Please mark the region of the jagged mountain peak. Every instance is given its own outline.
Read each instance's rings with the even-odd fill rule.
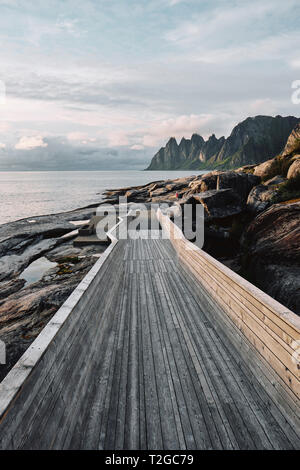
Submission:
[[[166,147],[162,147],[158,153],[154,156],[148,168],[149,170],[174,169],[210,169],[219,168],[224,169],[237,167],[248,164],[257,164],[275,156],[282,151],[291,132],[300,119],[293,116],[283,117],[279,115],[275,117],[260,115],[247,118],[235,126],[228,138],[223,137],[217,138],[214,133],[205,141],[201,135],[194,133],[190,140],[182,137],[179,146],[174,136],[169,140]]]

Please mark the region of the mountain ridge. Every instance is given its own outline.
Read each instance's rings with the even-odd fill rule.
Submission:
[[[206,141],[201,135],[194,133],[190,139],[182,138],[179,144],[174,136],[170,138],[165,147],[163,147],[155,154],[146,170],[176,170],[229,169],[247,165],[257,164],[275,156],[281,152],[290,134],[300,119],[294,116],[289,116],[283,117],[279,115],[275,117],[269,116],[260,115],[253,117],[249,117],[235,126],[230,134],[226,139],[224,136],[217,138],[213,133]]]

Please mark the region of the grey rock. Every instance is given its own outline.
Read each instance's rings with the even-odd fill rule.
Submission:
[[[262,185],[258,185],[252,189],[248,197],[247,202],[247,208],[250,212],[257,213],[261,212],[268,208],[272,202],[272,198],[277,194],[277,190],[269,186]]]
[[[277,175],[272,178],[264,182],[264,185],[269,186],[276,186],[286,181],[286,178],[283,177],[279,175]]]
[[[149,195],[151,198],[154,197],[166,194],[167,193],[171,190],[166,187],[164,188],[159,188],[149,192]]]
[[[203,177],[200,184],[201,191],[207,191],[213,189],[233,189],[239,196],[242,202],[246,204],[247,197],[252,188],[260,182],[260,178],[254,175],[242,172],[228,171],[220,172],[222,171],[216,171],[208,174]]]
[[[282,156],[286,156],[291,154],[299,150],[300,150],[300,123],[297,123],[289,136],[286,144],[282,153]]]
[[[277,163],[275,159],[270,159],[257,166],[256,167],[254,171],[254,175],[261,177],[263,179],[269,179],[273,177],[274,175],[274,171],[278,170],[277,169]]]
[[[204,206],[205,212],[205,216],[206,220],[209,220],[223,218],[235,215],[241,213],[243,209],[242,205],[241,200],[234,190],[230,189],[222,189],[218,190],[211,190],[197,194],[192,194],[192,198],[196,203],[200,203]]]
[[[0,283],[0,299],[4,299],[8,297],[12,294],[18,291],[23,287],[25,283],[25,279],[14,279],[12,280]]]
[[[62,243],[62,239],[55,238],[53,239],[49,239],[43,240],[36,242],[32,242],[32,245],[28,246],[25,250],[20,253],[16,254],[8,254],[0,258],[0,281],[5,279],[9,279],[18,274],[24,269],[34,260],[40,257],[49,251],[59,243]]]
[[[147,189],[133,189],[135,190],[130,190],[125,193],[125,197],[126,197],[128,202],[140,202],[146,198],[147,198],[149,194]]]
[[[254,218],[247,228],[242,238],[242,245],[244,248],[244,268],[247,272],[250,280],[267,293],[292,310],[300,314],[300,280],[299,276],[300,256],[300,203],[291,203],[289,204],[275,204]]]
[[[300,259],[300,202],[286,204],[275,204],[262,213],[255,217],[248,227],[245,236],[252,248],[254,254],[258,256],[262,255],[266,260],[273,261],[275,256],[276,262],[280,261],[293,263],[299,263]]]
[[[290,179],[299,178],[300,176],[300,155],[299,158],[294,161],[289,168],[287,175],[287,178]]]

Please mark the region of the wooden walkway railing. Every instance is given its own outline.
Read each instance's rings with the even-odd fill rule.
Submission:
[[[242,350],[247,349],[247,344],[251,344],[251,352],[248,350],[245,357],[249,359],[252,351],[260,359],[264,359],[273,377],[272,384],[274,396],[280,405],[287,408],[288,412],[299,414],[300,382],[300,364],[299,360],[300,338],[300,317],[266,294],[187,240],[180,229],[159,209],[158,218],[162,226],[168,235],[181,261],[193,274],[204,288],[219,305],[222,312],[220,320],[224,324],[228,323],[238,329],[238,337],[234,332],[232,339],[236,344],[242,340]],[[253,371],[257,374],[261,374],[261,364],[253,361]],[[288,408],[291,404],[292,410]]]

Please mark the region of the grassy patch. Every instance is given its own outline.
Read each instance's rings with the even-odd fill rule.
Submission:
[[[78,256],[67,256],[59,259],[59,264],[58,262],[59,271],[56,273],[59,275],[70,274],[72,273],[72,269],[71,265],[76,264],[80,262],[80,258],[79,260]]]
[[[294,178],[292,178],[288,180],[280,185],[279,186],[276,194],[272,199],[272,203],[278,203],[288,201],[292,201],[296,202],[293,200],[300,198],[300,175],[299,175]]]
[[[59,265],[59,271],[56,273],[59,275],[70,274],[72,272],[70,268],[66,265]]]

